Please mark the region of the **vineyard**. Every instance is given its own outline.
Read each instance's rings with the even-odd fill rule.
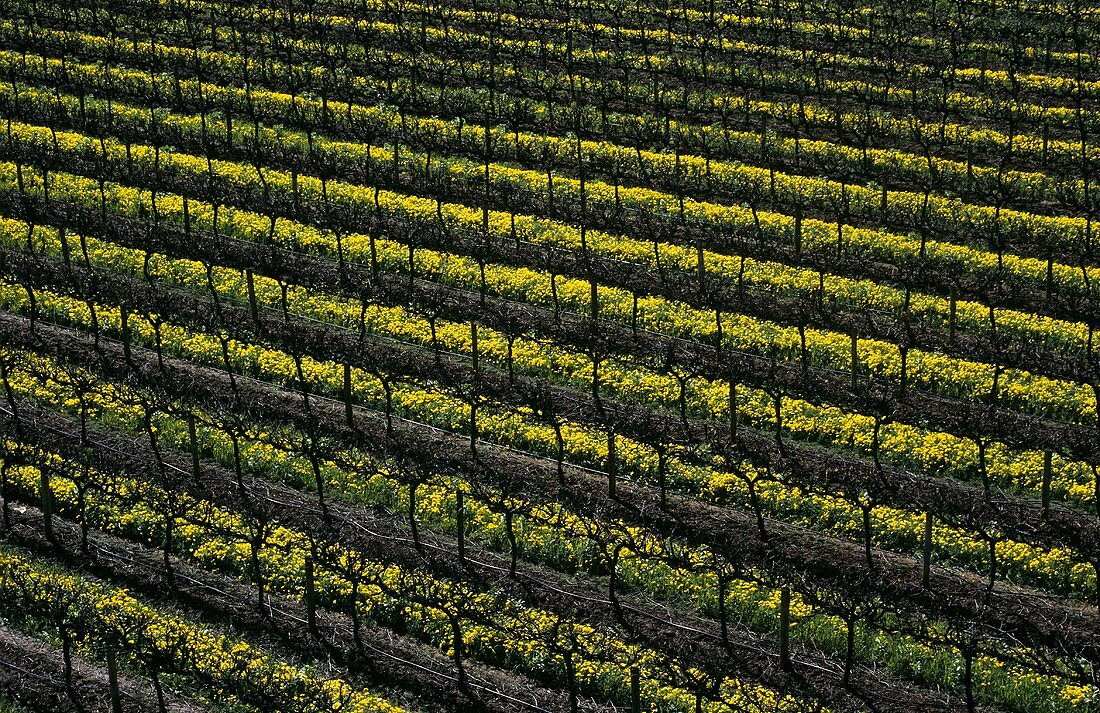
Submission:
[[[1100,279],[1100,8],[1083,0],[664,0],[651,4],[612,0],[0,0],[0,710],[4,713],[474,713],[1100,712]]]

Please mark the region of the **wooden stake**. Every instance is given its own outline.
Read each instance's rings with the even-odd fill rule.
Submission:
[[[953,291],[950,296],[949,305],[949,340],[952,345],[955,341],[956,327],[957,299]]]
[[[461,487],[456,487],[456,525],[457,535],[458,557],[460,564],[465,564],[465,523],[464,500],[464,493]]]
[[[124,305],[120,307],[120,317],[121,335],[124,351],[124,357],[127,363],[132,363],[132,357],[130,344],[129,323],[129,316],[127,307]]]
[[[697,258],[697,265],[698,287],[700,294],[705,290],[705,271],[704,248],[701,240],[698,241],[696,246]]]
[[[258,307],[255,288],[253,271],[250,268],[245,270],[248,297],[251,315],[254,322],[258,322]]]
[[[576,679],[575,666],[573,659],[573,652],[566,653],[565,661],[567,670],[566,673],[568,681],[569,695],[569,705],[570,713],[575,713],[579,710],[578,699],[578,688]]]
[[[201,475],[201,471],[199,455],[199,446],[195,418],[194,413],[189,413],[187,418],[188,424],[188,431],[191,455],[193,476],[195,481],[200,480]]]
[[[106,659],[110,691],[111,709],[111,713],[122,713],[121,697],[119,688],[116,655],[113,647],[108,647],[106,651]]]
[[[634,666],[630,670],[631,702],[631,709],[632,713],[641,713],[640,673],[638,667]]]
[[[43,519],[43,524],[45,535],[48,541],[53,542],[54,538],[53,523],[53,511],[52,492],[49,472],[47,468],[40,468],[40,500]]]
[[[854,392],[858,385],[858,370],[859,366],[858,347],[858,339],[857,335],[854,331],[851,336],[851,353],[850,357],[851,365],[851,386]]]
[[[737,439],[738,423],[737,384],[731,379],[729,383],[728,405],[729,411],[730,433],[731,439],[735,443]]]
[[[351,364],[346,362],[343,366],[343,374],[344,380],[343,393],[345,405],[345,415],[347,424],[349,428],[354,428],[353,402],[352,397]]]
[[[1042,514],[1045,519],[1049,515],[1051,487],[1053,470],[1052,467],[1052,451],[1048,450],[1044,454],[1044,463],[1041,494],[1042,510]]]
[[[609,497],[615,498],[617,493],[617,460],[616,437],[614,430],[608,430],[607,449],[608,449],[607,464],[608,486]]]
[[[923,536],[923,566],[922,579],[923,585],[926,589],[930,589],[930,567],[932,543],[933,519],[932,511],[926,511]]]
[[[802,212],[800,203],[795,205],[794,220],[794,244],[795,254],[800,256],[802,248]]]
[[[315,634],[317,632],[316,611],[316,599],[313,556],[307,555],[305,559],[305,603],[307,611],[307,625],[310,632]]]
[[[785,586],[781,588],[780,615],[780,664],[783,671],[790,673],[794,670],[790,657],[790,643],[789,639],[790,631],[790,588]]]
[[[478,331],[477,323],[473,321],[471,323],[471,344],[472,366],[476,375],[479,371]]]

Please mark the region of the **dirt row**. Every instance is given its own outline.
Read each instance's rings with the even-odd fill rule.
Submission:
[[[410,47],[445,58],[494,63],[526,69],[528,73],[583,74],[604,82],[614,80],[598,94],[583,93],[578,99],[607,107],[609,97],[639,113],[672,112],[677,119],[698,120],[702,110],[689,112],[676,106],[658,106],[614,92],[620,84],[667,87],[683,95],[711,92],[751,96],[766,100],[797,101],[800,93],[832,108],[861,112],[878,110],[935,121],[943,118],[981,123],[1003,131],[1010,128],[1035,130],[1038,122],[1027,116],[1012,116],[1012,108],[995,113],[989,109],[975,117],[974,112],[956,108],[915,104],[910,93],[897,92],[906,99],[886,103],[874,95],[825,88],[826,80],[881,86],[883,79],[854,68],[831,68],[826,59],[806,57],[798,64],[777,59],[764,52],[714,52],[707,61],[725,64],[732,72],[702,70],[697,56],[675,51],[667,55],[664,47],[650,46],[647,52],[655,59],[642,68],[631,57],[637,50],[612,48],[608,42],[600,45],[601,56],[594,60],[580,53],[587,45],[582,32],[561,33],[560,42],[547,44],[545,31],[524,45],[501,46],[500,39],[521,40],[525,32],[483,23],[468,30],[478,38],[466,40],[460,22],[450,23],[445,38],[427,34],[419,17],[394,18],[398,36],[376,34],[356,26],[329,23],[320,13],[299,13],[296,18],[258,18],[246,13],[202,17],[201,25],[209,22],[236,30],[236,47],[219,42],[220,51],[249,50],[296,66],[305,62],[328,67],[338,62],[350,72],[373,74],[384,66],[384,59],[375,65],[339,53],[339,47],[363,45],[376,49],[406,52]],[[980,95],[1003,101],[1010,107],[1016,99],[1027,103],[1035,92],[1017,91],[1016,95],[986,84]],[[309,49],[261,41],[254,33],[272,31],[276,37],[293,37],[312,41]],[[187,47],[194,41],[184,32],[161,29],[156,35]],[[1073,129],[1053,129],[1050,134],[1072,140],[1077,136]],[[897,89],[925,88],[895,75]],[[1061,97],[1043,97],[1044,105],[1073,106]],[[507,74],[492,81],[507,91],[515,85]],[[98,26],[96,32],[130,35],[124,28]],[[956,91],[974,91],[958,78],[950,86]],[[478,77],[473,85],[489,86],[489,77]],[[128,14],[140,24],[141,14],[128,7]],[[735,73],[746,65],[756,70],[750,73]],[[764,78],[768,71],[780,74],[778,78]],[[195,35],[207,39],[202,29],[196,28]],[[560,99],[571,100],[573,95],[562,92]],[[497,39],[491,46],[483,38]]]
[[[1042,236],[1014,230],[1008,235],[974,220],[958,221],[934,220],[877,209],[871,202],[861,207],[835,199],[832,206],[818,198],[809,202],[813,205],[794,205],[799,199],[758,193],[759,189],[739,189],[723,184],[713,185],[702,176],[691,177],[673,172],[647,173],[620,163],[620,157],[609,160],[590,152],[586,161],[588,177],[598,176],[613,183],[637,184],[692,198],[713,200],[730,204],[747,204],[762,210],[777,210],[788,214],[801,210],[807,218],[816,218],[828,221],[842,220],[848,226],[876,228],[882,225],[904,234],[920,232],[931,239],[975,245],[978,250],[1006,252],[1076,265],[1083,259],[1088,263],[1093,262],[1093,250],[1052,243]],[[725,158],[734,162],[770,168],[774,171],[817,177],[824,174],[845,185],[878,182],[888,186],[887,191],[909,190],[917,194],[927,194],[931,187],[918,181],[916,185],[899,185],[897,180],[873,171],[847,171],[830,162],[822,163],[798,151],[794,157],[786,157],[761,145],[760,151],[743,146],[738,149],[696,145],[697,139],[668,138],[641,140],[635,133],[640,130],[613,129],[607,125],[595,136],[583,136],[646,149],[655,145],[667,151],[674,142],[675,152],[701,154],[713,159]],[[89,87],[69,77],[68,73],[54,69],[47,81],[82,97],[91,89],[97,95],[106,91],[108,97],[117,93],[128,100],[160,107],[174,106],[194,112],[225,111],[242,123],[260,120],[272,108],[260,107],[251,98],[243,108],[239,100],[216,105],[189,88],[187,98],[178,84],[175,93],[155,91],[135,97],[132,90],[120,90],[110,81]],[[478,117],[471,107],[465,107],[461,97],[456,97],[443,108],[439,101],[422,96],[415,90],[387,89],[380,88],[376,91],[403,112],[432,117],[457,112],[472,124],[482,125],[487,121],[495,125],[506,121],[509,129],[561,134],[561,127],[544,119],[528,118],[539,111],[510,109],[507,115],[488,119]],[[276,117],[267,120],[309,132],[323,130],[330,134],[367,142],[385,141],[388,133],[391,141],[407,141],[405,128],[381,131],[365,127],[359,132],[314,116],[318,111],[275,111]],[[576,163],[568,158],[532,154],[528,151],[500,150],[498,146],[491,154],[498,161],[515,161],[527,165],[537,165],[570,175],[577,175]],[[1019,198],[1011,181],[1008,189],[987,187],[988,196],[976,198],[982,204],[1016,208],[1043,213],[1051,212],[1051,200],[1031,205]],[[251,83],[222,68],[189,69],[164,63],[154,68],[207,80],[221,78],[228,83],[248,87]],[[727,111],[713,121],[727,129],[746,130],[767,135],[767,127],[760,127],[751,119]],[[455,148],[449,140],[433,147],[429,150],[449,154],[456,152],[483,162],[486,156],[477,152],[480,147],[475,143]],[[296,96],[301,89],[295,81],[277,77],[262,77],[263,83]],[[1066,195],[1062,212],[1084,215],[1096,208]],[[828,250],[816,255],[806,251],[799,255],[800,264],[816,262],[828,267]],[[376,96],[348,95],[347,99],[372,107],[377,100]],[[32,52],[42,52],[41,41],[13,42]],[[967,178],[967,187],[956,186],[948,194],[953,197],[960,189],[969,194],[975,180]],[[982,284],[964,275],[952,275],[966,286]],[[426,139],[421,132],[417,133],[414,144],[437,143],[434,138]],[[526,89],[529,100],[547,99],[540,92]],[[1049,301],[1042,290],[1029,289],[1043,299],[1038,304],[1042,305]],[[853,144],[854,136],[837,136],[840,143]],[[408,67],[393,69],[386,65],[386,72],[408,73]],[[34,83],[46,79],[33,72],[27,78]],[[890,136],[890,148],[895,149],[898,137]],[[974,162],[971,150],[966,157],[968,166]],[[801,129],[794,134],[811,140]],[[594,219],[592,211],[585,214],[585,221]],[[926,156],[921,148],[915,155]],[[470,82],[467,77],[461,87]],[[1072,297],[1064,299],[1073,304]]]
[[[828,31],[817,37],[811,32],[784,27],[781,19],[772,27],[727,22],[721,15],[711,15],[711,20],[653,16],[651,25],[640,24],[640,19],[626,17],[619,11],[593,5],[553,7],[545,3],[512,3],[506,12],[519,18],[505,26],[494,19],[501,8],[484,2],[470,2],[457,9],[480,14],[479,19],[467,19],[447,11],[455,6],[435,8],[430,2],[423,5],[424,9],[409,9],[393,3],[390,8],[368,9],[349,3],[319,2],[293,9],[303,16],[322,19],[327,15],[394,23],[425,23],[434,27],[458,27],[483,34],[507,32],[509,38],[537,39],[551,31],[545,24],[554,22],[564,36],[563,23],[587,23],[589,28],[577,28],[573,33],[574,48],[594,47],[616,51],[661,52],[694,59],[704,58],[726,60],[733,58],[713,45],[719,36],[726,41],[737,38],[766,47],[807,49],[847,57],[865,57],[870,49],[866,43],[826,39]],[[876,43],[895,51],[894,62],[905,56],[937,66],[948,64],[945,57],[927,56],[935,50],[905,41],[912,38],[895,23],[903,22],[909,15],[899,12],[887,28],[879,28]],[[168,17],[189,19],[176,7],[110,2],[105,6],[117,12],[127,11],[144,20],[156,20]],[[893,62],[885,66],[874,64],[856,70],[840,67],[835,71],[882,77],[897,73],[901,66]],[[1003,58],[987,54],[984,58],[986,70],[995,70]],[[970,82],[959,76],[957,83],[983,92],[987,87],[983,82]],[[969,44],[978,38],[956,38],[955,50],[965,53]],[[1035,58],[1022,54],[1012,64],[1018,71]],[[687,37],[671,44],[661,35],[666,30]],[[248,15],[235,16],[231,6],[218,21],[241,20]],[[286,6],[263,2],[264,7],[286,10]],[[789,66],[789,62],[771,59],[772,65]],[[294,22],[291,35],[301,27],[302,22]],[[828,69],[829,61],[814,63]],[[653,34],[639,35],[640,28]],[[955,61],[967,61],[960,55]],[[891,29],[899,34],[885,34]],[[216,18],[202,18],[207,22]]]
[[[1100,433],[1092,428],[1007,409],[997,404],[987,405],[908,389],[906,398],[913,399],[913,412],[945,424],[947,428],[967,437],[986,436],[1020,447],[1042,448],[1064,453],[1074,458],[1093,461],[1100,459]],[[582,275],[600,284],[654,292],[652,271],[629,264],[596,259],[574,251],[549,251],[531,246],[522,246],[513,250],[519,256],[500,261],[548,269],[547,261],[557,262],[551,271]],[[227,203],[240,207],[255,208],[260,196],[244,195],[229,186],[218,186],[189,178],[156,176],[139,168],[104,165],[98,161],[88,161],[89,165],[75,167],[78,172],[94,175],[103,170],[113,179],[128,181],[152,181],[185,194],[206,197],[215,192]],[[468,246],[465,250],[496,261],[513,251],[506,238],[492,243],[475,234],[464,235],[454,230],[441,231],[431,225],[414,232],[419,238],[411,241],[426,247],[454,250],[465,236]],[[342,231],[359,229],[372,223],[372,212],[345,206],[318,206],[276,209],[276,212]],[[772,298],[770,311],[765,296],[760,295],[751,300],[739,300],[738,308],[755,301],[760,317],[767,318],[791,306]],[[688,301],[729,307],[729,299],[723,300],[708,285],[697,291],[703,297]],[[1036,349],[1020,342],[999,341],[1004,354],[1036,354]],[[387,221],[380,232],[387,235],[402,229],[401,239],[410,241],[409,229],[396,221]],[[695,277],[682,272],[676,279],[683,287],[674,293],[689,292]],[[72,162],[53,157],[46,160],[54,168],[74,169]],[[884,383],[879,389],[878,399],[889,398],[896,394],[895,387]],[[721,292],[731,297],[740,293],[735,287],[725,285]],[[818,310],[802,313],[824,315],[830,312],[822,305]],[[890,407],[901,418],[905,404]],[[833,375],[829,380],[842,383],[846,378]]]
[[[174,555],[169,556],[171,575],[166,574],[163,552],[97,530],[90,534],[86,552],[82,546],[80,530],[74,523],[54,517],[53,540],[48,540],[43,532],[41,511],[31,503],[13,521],[5,538],[42,556],[53,557],[155,602],[161,600],[183,610],[189,621],[230,628],[251,642],[304,657],[358,685],[368,686],[412,710],[427,712],[543,713],[564,709],[562,693],[545,689],[525,679],[475,662],[466,666],[471,685],[465,693],[458,685],[453,663],[437,649],[372,622],[353,623],[351,618],[339,612],[318,608],[316,629],[309,629],[306,608],[301,602],[267,590],[261,605],[254,588],[237,578],[195,567]],[[112,451],[97,459],[100,463],[124,461],[130,468],[148,454],[130,459]],[[140,449],[149,445],[112,439],[107,447],[115,452],[119,446]],[[580,709],[590,713],[607,709],[589,700]],[[156,467],[145,462],[146,476],[155,477]],[[74,457],[81,452],[78,442],[68,444]],[[284,493],[268,491],[269,500]],[[43,445],[59,442],[46,436]],[[50,419],[51,425],[64,425],[64,421]],[[224,483],[232,487],[232,474]]]
[[[862,138],[856,129],[826,125],[809,125],[787,117],[768,114],[687,109],[664,99],[655,107],[654,102],[614,94],[614,87],[607,87],[607,93],[593,94],[582,89],[570,90],[567,82],[559,75],[545,87],[519,76],[494,78],[493,85],[503,108],[513,98],[558,104],[562,115],[570,115],[570,105],[598,107],[601,115],[618,114],[655,118],[638,132],[623,132],[602,121],[602,127],[585,129],[585,138],[606,139],[639,146],[667,146],[672,138],[667,130],[669,121],[692,124],[718,124],[742,131],[778,130],[785,136],[832,142],[859,148],[866,142],[868,148],[898,149],[923,157],[932,149],[937,157],[1026,171],[1056,171],[1062,176],[1080,176],[1086,169],[1075,155],[1049,155],[1042,159],[1014,153],[1010,165],[1003,165],[1005,156],[963,143],[938,146],[934,135],[915,138],[879,128],[873,117],[866,125],[871,133]],[[491,115],[481,104],[462,104],[459,93],[473,84],[489,85],[488,77],[474,77],[461,61],[462,72],[439,75],[416,64],[382,60],[353,69],[361,75],[380,77],[392,87],[385,92],[388,102],[432,116],[442,113],[435,99],[418,108],[417,85],[441,84],[454,94],[446,109],[448,115],[458,110],[474,122],[495,124],[513,119],[501,110]],[[261,65],[247,78],[225,67],[191,67],[177,59],[127,57],[126,64],[189,78],[200,76],[243,87],[258,81],[267,88],[297,95],[310,80],[295,80],[274,76]],[[48,42],[42,37],[13,38],[12,47],[40,53],[48,43],[53,51],[84,57],[117,61],[115,50],[95,56],[66,43]],[[325,89],[331,97],[371,105],[377,102],[377,89],[366,93],[337,81]],[[802,96],[769,91],[759,92],[749,88],[749,96],[766,101],[785,101],[797,105],[815,93],[807,90]],[[297,50],[292,65],[312,61],[319,66],[331,65],[334,60]],[[523,128],[553,133],[554,124],[535,119],[523,119]],[[863,103],[852,100],[837,108],[860,114],[866,111]],[[255,59],[272,60],[273,51],[265,47]],[[641,69],[633,81],[649,82],[651,78]],[[398,51],[407,51],[407,44],[399,41],[392,46]],[[928,116],[929,123],[939,121],[940,116]],[[400,85],[411,84],[412,91]]]
[[[438,176],[343,161],[329,154],[260,144],[232,144],[220,133],[210,132],[200,139],[165,124],[134,129],[91,114],[79,115],[31,100],[23,104],[13,103],[9,113],[39,124],[89,133],[106,132],[123,141],[168,146],[200,155],[359,184],[474,206],[487,205],[492,209],[538,215],[564,222],[683,247],[703,249],[855,279],[869,279],[949,299],[974,299],[998,309],[1015,309],[1071,321],[1100,322],[1100,313],[1090,292],[1059,287],[1052,279],[1044,287],[1003,274],[974,274],[967,265],[934,264],[917,257],[900,265],[822,245],[811,250],[797,245],[797,239],[766,239],[755,230],[718,231],[669,216],[652,215],[617,206],[580,205],[572,196],[550,196],[501,185],[487,192],[480,182],[456,181]],[[730,280],[706,276],[701,285],[697,276],[663,269],[657,280],[652,269],[639,267],[647,280],[614,283],[642,294],[660,294],[695,305],[704,304],[759,315],[790,325],[795,318],[823,328],[876,338],[1079,381],[1095,379],[1096,362],[1078,351],[1035,345],[1008,345],[992,323],[983,333],[940,326],[841,304],[822,305],[820,296],[778,297],[768,292],[730,288]],[[484,152],[403,130],[381,137],[375,132],[324,126],[329,135],[352,140],[398,141],[417,150],[484,161]],[[999,249],[1073,265],[1081,259],[1076,249],[1065,252],[1007,240]],[[749,203],[758,209],[791,213],[792,206],[772,198],[733,193],[718,196],[735,204]],[[309,119],[262,111],[250,117],[238,110],[237,120],[275,120],[311,133],[319,127]],[[306,215],[333,220],[324,210],[304,209],[295,201],[293,214],[279,202],[264,210],[300,218]],[[548,155],[544,162],[558,174],[578,178],[576,161]],[[838,220],[838,210],[801,206],[794,210],[805,219]],[[210,110],[183,96],[158,99],[183,111],[199,113]],[[584,173],[621,182],[609,173],[621,170],[590,158]],[[681,179],[652,176],[654,187],[675,192]],[[982,249],[996,250],[990,231],[981,230],[977,245]],[[143,101],[149,99],[123,90],[101,89],[121,99]],[[11,147],[7,150],[31,162],[42,161],[41,152],[22,153]],[[54,76],[50,81],[70,91],[82,90],[75,84]],[[617,260],[588,256],[597,264],[624,265]],[[134,172],[131,167],[113,177],[124,183]],[[777,299],[788,307],[784,312],[765,307]],[[847,215],[844,226],[866,223]],[[897,227],[906,233],[920,226],[905,224]],[[96,164],[83,170],[105,171],[108,167]],[[508,262],[519,257],[505,252],[501,258]]]
[[[909,557],[874,549],[870,570],[862,546],[781,523],[771,523],[762,536],[751,516],[670,494],[663,504],[654,489],[621,482],[615,498],[609,497],[604,474],[566,468],[560,484],[554,462],[482,444],[473,455],[467,440],[416,424],[396,421],[389,430],[382,414],[356,411],[353,428],[346,424],[344,407],[310,398],[311,407],[305,412],[302,397],[238,377],[233,380],[219,371],[172,359],[170,372],[160,372],[154,355],[148,354],[138,363],[127,363],[122,346],[101,340],[98,352],[91,337],[41,323],[32,334],[25,319],[5,315],[0,321],[12,347],[25,346],[102,373],[109,378],[127,378],[169,389],[172,397],[190,399],[229,410],[244,409],[248,419],[261,423],[288,424],[347,446],[385,454],[416,468],[459,474],[469,482],[507,490],[533,500],[563,504],[575,512],[598,513],[612,521],[627,522],[666,537],[709,548],[729,560],[760,569],[803,593],[838,592],[861,602],[876,601],[918,636],[927,617],[953,624],[972,637],[993,642],[1012,637],[1013,647],[1030,647],[1026,658],[1033,667],[1060,655],[1091,662],[1100,658],[1100,624],[1092,610],[1064,600],[1037,599],[1033,594],[1001,585],[990,591],[980,578],[933,567],[929,588],[923,585],[921,563]]]
[[[867,463],[789,441],[779,444],[772,437],[744,427],[732,433],[728,423],[678,419],[661,410],[601,397],[599,405],[579,390],[547,387],[534,379],[506,375],[496,368],[474,370],[466,360],[410,347],[402,350],[402,359],[392,359],[393,344],[276,312],[225,305],[216,308],[204,298],[166,291],[121,276],[95,272],[95,280],[77,288],[77,294],[99,294],[163,314],[173,314],[201,330],[217,324],[244,341],[259,338],[282,348],[408,378],[427,379],[460,393],[533,409],[543,420],[552,415],[585,423],[655,445],[668,444],[683,447],[686,457],[709,467],[714,452],[745,457],[766,466],[790,484],[830,493],[867,491],[875,500],[919,511],[931,511],[969,527],[988,529],[995,523],[1009,537],[1050,546],[1067,546],[1086,554],[1100,549],[1100,527],[1092,516],[1065,507],[1043,508],[1042,502],[994,491],[988,494],[975,485]],[[251,244],[128,223],[113,224],[84,214],[95,225],[79,220],[64,223],[133,247],[142,247],[244,269],[311,288],[390,305],[416,305],[442,318],[480,323],[506,332],[517,327],[588,354],[667,355],[666,369],[691,364],[695,374],[734,380],[800,397],[840,404],[847,408],[887,404],[886,415],[904,422],[936,421],[936,410],[918,399],[893,401],[886,395],[867,394],[863,383],[853,393],[847,376],[753,359],[702,345],[619,329],[568,316],[558,320],[545,311],[490,299],[483,305],[475,293],[409,284],[405,279],[373,280],[366,269],[347,268],[342,273],[333,262]],[[72,290],[82,269],[5,252],[8,268],[16,269],[29,284],[53,284]],[[937,424],[953,425],[949,413],[939,412]],[[996,419],[996,410],[978,415]],[[36,219],[59,216],[35,214]]]
[[[520,560],[515,576],[508,576],[508,558],[468,541],[462,561],[456,557],[456,539],[419,526],[419,547],[411,536],[405,521],[330,499],[326,516],[314,494],[293,489],[289,486],[236,473],[204,461],[197,480],[189,476],[193,465],[185,455],[164,450],[164,462],[172,465],[172,487],[239,512],[264,513],[264,518],[316,536],[321,542],[336,542],[371,557],[432,573],[436,578],[466,582],[479,589],[498,591],[601,629],[620,631],[622,635],[719,678],[733,672],[783,692],[826,699],[850,710],[899,711],[961,708],[961,702],[910,686],[885,674],[857,664],[845,686],[842,669],[825,654],[807,646],[796,647],[794,676],[781,671],[775,639],[729,626],[724,641],[718,624],[693,613],[651,603],[628,592],[618,592],[610,599],[606,586],[582,577],[563,575],[544,566]],[[98,450],[94,458],[95,467],[155,479],[158,468],[155,459],[142,439],[92,428],[88,443]],[[32,426],[22,434],[50,451],[80,457],[79,426],[71,420],[25,405],[21,419]],[[236,597],[241,602],[256,598],[243,593]],[[292,604],[280,604],[279,608],[294,611]]]
[[[0,690],[8,698],[33,713],[109,713],[111,709],[111,693],[107,673],[100,665],[73,654],[71,683],[66,683],[61,649],[0,623]],[[158,706],[154,691],[149,683],[123,673],[119,677],[120,700],[128,713],[156,713]],[[172,711],[182,713],[202,713],[206,710],[194,702],[169,693],[167,697]]]

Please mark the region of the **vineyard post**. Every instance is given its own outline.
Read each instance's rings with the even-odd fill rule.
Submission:
[[[922,548],[922,581],[925,589],[930,589],[930,577],[933,522],[933,515],[931,509],[925,512]]]
[[[901,344],[899,347],[900,365],[899,386],[899,396],[905,396],[908,385],[907,363],[908,351],[908,344]]]
[[[995,531],[988,533],[989,553],[989,570],[988,581],[986,591],[986,597],[991,596],[996,582],[997,564],[996,546],[1000,538]]]
[[[5,459],[0,461],[0,516],[2,516],[2,522],[5,530],[11,530],[10,511],[10,500],[8,490],[8,470],[11,462]]]
[[[3,383],[6,399],[11,412],[17,438],[22,438],[23,434],[23,424],[17,400],[9,378],[9,360],[13,358],[10,354],[0,354],[0,379]]]
[[[966,703],[968,713],[973,713],[976,709],[976,703],[974,695],[973,680],[973,663],[974,653],[969,644],[963,647],[964,667],[964,680]]]
[[[460,565],[465,565],[465,521],[464,492],[460,484],[456,489],[456,521],[457,543],[457,555]]]
[[[791,594],[789,586],[782,586],[780,593],[780,663],[781,668],[784,672],[791,673],[793,668],[790,656],[790,598]]]
[[[233,142],[233,115],[232,106],[227,95],[226,106],[224,112],[224,116],[226,143],[227,149],[232,150]]]
[[[844,221],[846,217],[842,219],[838,215],[837,228],[836,257],[840,258],[843,254],[844,225],[845,225]]]
[[[955,293],[952,289],[949,299],[949,342],[953,345],[955,342],[956,330],[957,298]]]
[[[441,366],[441,359],[437,328],[438,313],[433,308],[426,316],[429,324],[430,336],[430,341],[435,363],[437,367]],[[368,302],[364,300],[362,304],[365,306]]]
[[[736,445],[738,432],[738,414],[737,383],[731,378],[728,383],[728,399],[729,421],[731,443],[732,441]]]
[[[1046,450],[1044,454],[1044,461],[1042,481],[1041,500],[1042,516],[1045,520],[1049,515],[1052,475],[1052,450]]]
[[[556,469],[557,479],[560,486],[564,487],[565,483],[564,465],[565,445],[561,427],[561,422],[556,415],[552,417],[555,435],[556,451]]]
[[[418,471],[408,485],[408,517],[410,526],[410,530],[415,548],[419,554],[423,555],[423,548],[420,541],[417,519],[417,504],[416,495],[420,482],[420,475]]]
[[[368,236],[369,240],[369,244],[371,271],[372,281],[377,282],[379,275],[379,266],[375,235],[375,226],[372,226]],[[378,204],[378,190],[376,186],[375,191],[375,197],[376,207]]]
[[[636,290],[632,290],[632,297],[631,328],[634,339],[637,339],[638,325],[638,294]]]
[[[120,315],[121,337],[123,344],[124,358],[127,363],[133,366],[132,354],[131,352],[129,326],[129,313],[125,304],[121,304],[119,308]]]
[[[556,272],[551,269],[550,276],[550,281],[551,293],[554,305],[554,317],[555,321],[559,326],[561,323],[561,317],[557,286],[556,281]]]
[[[782,416],[782,404],[783,392],[778,389],[773,396],[774,413],[775,421],[775,439],[777,446],[781,449],[785,448],[782,438],[783,421]]]
[[[582,236],[582,246],[586,246],[583,232],[587,223],[587,200],[586,179],[584,165],[582,134],[580,127],[580,123],[578,114],[574,112],[574,130],[576,137],[577,170],[579,182],[579,196],[580,208],[579,215],[581,224]]]
[[[657,448],[658,454],[658,476],[659,498],[659,505],[661,510],[667,510],[667,489],[666,485],[667,475],[667,449],[663,444]]]
[[[290,172],[291,176],[291,187],[293,199],[293,208],[296,219],[301,219],[301,204],[299,182],[299,175],[296,167],[292,167]]]
[[[641,713],[641,701],[640,678],[640,671],[636,665],[631,667],[630,672],[631,706],[631,713]]]
[[[49,472],[48,468],[43,467],[39,469],[40,473],[40,498],[43,521],[44,532],[46,539],[50,542],[54,542],[53,519],[53,511],[52,492]]]
[[[576,713],[578,710],[578,694],[575,667],[572,650],[565,653],[566,675],[568,684],[569,700],[569,707],[570,713]]]
[[[802,209],[800,203],[796,203],[794,210],[794,247],[796,256],[801,256],[802,248]]]
[[[864,521],[864,558],[867,562],[867,572],[869,576],[875,570],[875,552],[873,548],[871,524],[871,510],[875,505],[875,501],[871,501],[871,494],[864,490],[861,497],[856,498],[859,505],[859,511]]]
[[[854,392],[858,388],[858,383],[859,358],[858,351],[858,336],[854,328],[851,334],[851,352],[850,356],[851,372],[851,387]]]
[[[346,423],[349,428],[354,428],[353,399],[351,372],[351,366],[349,362],[345,362],[343,366],[343,379],[344,383],[343,390]]]
[[[617,495],[617,461],[616,434],[614,429],[609,429],[607,439],[607,449],[608,453],[607,460],[608,494],[610,498],[614,499]]]
[[[307,617],[307,625],[309,632],[315,635],[317,634],[315,577],[313,555],[311,553],[306,555],[304,565],[304,595]]]
[[[248,298],[251,315],[254,322],[259,321],[257,300],[254,281],[254,274],[251,268],[246,268],[245,273]]]
[[[470,408],[469,423],[469,444],[472,458],[476,461],[478,457],[477,442],[478,437],[477,416],[477,412],[478,398],[476,393],[471,392],[469,403]],[[478,353],[477,330],[476,322],[471,322],[472,350],[472,355],[475,383],[479,382],[480,378]]]
[[[337,261],[340,279],[340,285],[347,290],[349,284],[344,244],[344,237],[342,229],[338,228],[332,231],[336,241],[337,249]],[[323,193],[325,190],[325,183],[322,182]]]
[[[554,194],[553,181],[553,174],[548,161],[547,166],[547,198],[548,212],[552,213],[553,211]]]
[[[729,649],[730,645],[728,630],[728,620],[726,602],[727,591],[726,578],[726,569],[724,565],[720,565],[716,568],[717,592],[721,637],[722,645]]]
[[[1054,281],[1054,258],[1052,252],[1048,252],[1047,263],[1046,277],[1045,294],[1047,299],[1050,299],[1052,293]]]
[[[201,474],[199,455],[199,447],[197,435],[195,416],[193,412],[188,412],[187,418],[189,441],[192,464],[193,479],[197,482],[200,480]]]
[[[696,249],[698,284],[698,290],[701,296],[705,293],[705,284],[706,275],[705,270],[704,247],[701,238],[697,240]]]
[[[806,325],[803,319],[800,315],[800,321],[798,325],[798,330],[800,342],[800,359],[802,367],[803,378],[807,375],[809,367],[809,356],[806,337]]]
[[[590,294],[591,318],[594,323],[598,320],[599,308],[599,302],[598,283],[595,277],[590,277]]]
[[[592,398],[598,411],[603,412],[603,405],[600,394],[600,374],[599,369],[601,361],[599,354],[594,351],[592,355],[592,369],[591,388]]]
[[[67,269],[71,270],[71,249],[67,235],[67,229],[63,226],[57,229],[58,240],[59,240],[62,251],[63,262]],[[148,261],[148,251],[146,254],[146,261]]]
[[[982,480],[984,497],[988,501],[991,496],[991,483],[987,466],[986,451],[988,441],[980,436],[979,436],[974,439],[978,449],[978,469]]]
[[[514,385],[515,381],[514,354],[514,347],[515,341],[519,335],[513,329],[513,325],[510,321],[506,335],[507,348],[506,355],[506,362],[509,384]]]
[[[880,474],[883,470],[883,467],[880,456],[880,433],[884,418],[882,414],[876,413],[874,417],[875,419],[872,437],[872,459],[876,469]]]
[[[109,645],[106,650],[106,659],[109,685],[110,689],[111,713],[122,713],[121,698],[118,679],[116,653],[113,645]]]
[[[1091,463],[1090,467],[1093,480],[1093,491],[1095,508],[1098,516],[1100,516],[1100,473],[1098,473],[1098,467],[1096,463]],[[1100,597],[1100,588],[1098,588],[1098,597]],[[1100,582],[1100,578],[1098,578],[1098,582]]]
[[[655,231],[653,240],[654,254],[654,263],[663,288],[668,290],[668,283],[666,271],[661,261],[660,240],[656,232]]]

